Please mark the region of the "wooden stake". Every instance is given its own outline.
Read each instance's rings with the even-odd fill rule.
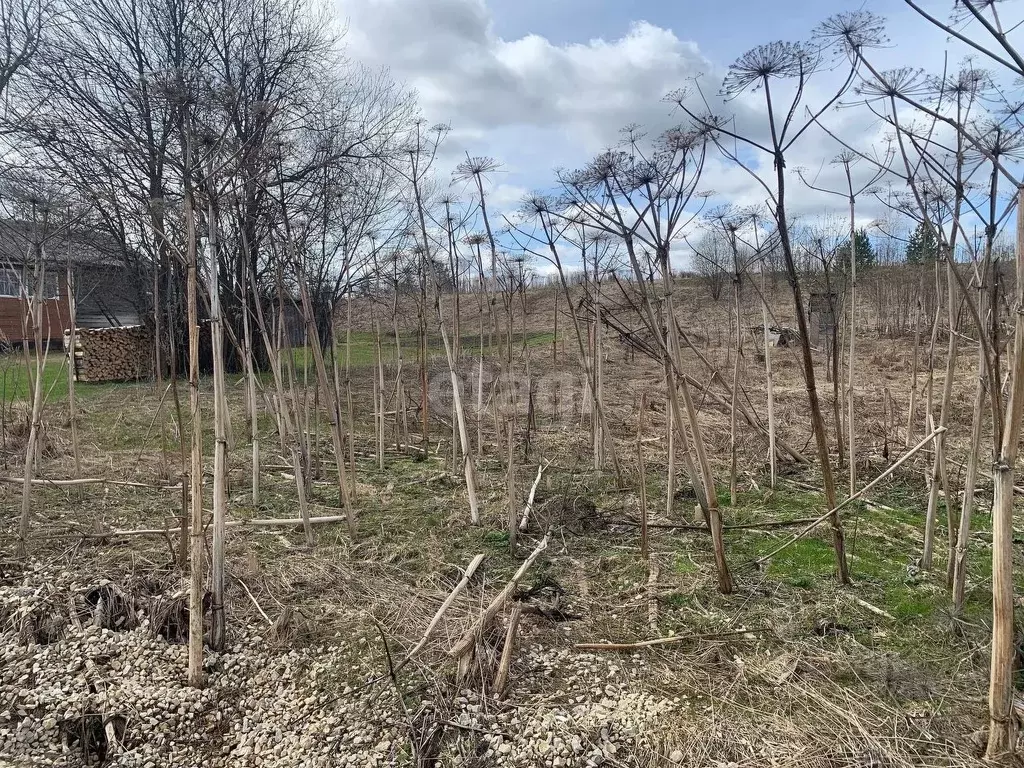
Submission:
[[[905,447],[909,448],[912,440],[916,418],[916,397],[917,393],[921,335],[921,326],[920,321],[922,313],[922,306],[920,297],[918,297],[916,304],[914,326],[915,324],[915,335],[910,393],[909,395],[908,418],[905,442]]]
[[[761,270],[761,298],[767,391],[769,460],[770,476],[770,488],[775,489],[777,477],[777,460],[774,385],[773,369],[771,357],[771,343],[769,335],[768,310],[765,294],[765,265],[762,261]]]
[[[227,473],[228,421],[225,374],[223,317],[221,311],[219,280],[218,228],[213,164],[212,157],[207,170],[207,221],[208,231],[205,245],[210,313],[210,327],[213,362],[214,416],[213,519],[211,579],[212,605],[211,648],[218,652],[223,650],[226,632],[225,582],[225,524],[227,508]]]
[[[354,408],[350,374],[351,356],[352,301],[351,290],[346,297],[346,331],[344,372],[346,405],[347,409],[347,424],[350,470],[351,491],[353,499],[356,497],[357,480],[355,450],[355,433]]]
[[[44,370],[49,347],[43,343],[42,295],[45,282],[44,277],[45,261],[42,243],[33,243],[34,271],[34,287],[22,286],[23,298],[27,308],[24,322],[31,326],[34,345],[34,368],[28,368],[32,392],[29,433],[26,443],[23,467],[24,482],[22,486],[21,509],[17,550],[19,557],[27,556],[27,542],[32,503],[32,477],[40,462],[41,450],[40,432],[44,394]],[[26,359],[28,354],[26,345]]]
[[[1013,711],[1013,680],[1015,652],[1014,629],[1013,540],[1013,483],[1024,414],[1024,279],[1020,279],[1024,272],[1024,184],[1017,188],[1016,253],[1015,331],[1012,357],[1009,368],[1009,395],[1006,402],[1002,438],[994,471],[992,578],[993,607],[990,682],[988,699],[990,720],[986,759],[1002,760],[1015,751],[1018,725]]]
[[[249,415],[251,444],[251,500],[254,507],[260,503],[260,454],[259,411],[256,394],[256,375],[253,357],[252,325],[249,309],[250,295],[249,290],[248,269],[242,269],[243,361],[246,382],[247,406]]]
[[[742,280],[735,230],[730,228],[730,242],[732,247],[734,266],[733,284],[735,325],[735,358],[733,368],[732,391],[732,400],[730,406],[730,497],[731,506],[735,507],[738,501],[737,432],[737,401],[739,392],[740,370],[741,357],[743,353],[742,344],[741,292]],[[708,492],[713,494],[713,489]]]
[[[440,299],[440,289],[435,291],[435,311],[449,369],[453,396],[453,406],[456,414],[461,448],[464,473],[470,510],[471,523],[477,526],[480,522],[480,512],[476,484],[476,473],[474,460],[470,443],[467,422],[461,392],[461,384],[453,349],[449,341],[442,314]],[[510,524],[510,545],[514,547],[514,516]]]
[[[303,470],[299,452],[296,448],[292,448],[292,453],[293,469],[295,476],[297,491],[297,495],[300,513],[300,519],[304,530],[307,546],[311,548],[315,545],[315,540],[310,517],[309,508],[306,496],[306,484],[303,475]]]
[[[506,421],[507,443],[506,478],[507,484],[507,504],[509,547],[509,554],[514,558],[516,551],[516,542],[518,530],[517,526],[516,503],[517,495],[514,456],[514,434],[513,421]]]
[[[987,366],[984,347],[979,341],[978,350],[977,377],[973,407],[971,435],[964,477],[962,507],[953,565],[953,608],[955,615],[962,612],[965,595],[967,570],[967,547],[970,537],[972,516],[976,505],[975,494],[982,455],[982,437],[987,376]],[[991,260],[992,238],[988,237],[986,244],[979,289],[979,315],[984,318],[993,308],[987,306],[985,279],[995,279],[988,273]],[[986,333],[985,329],[981,328],[978,333]]]
[[[76,363],[75,359],[76,339],[77,307],[74,284],[74,278],[70,253],[70,242],[66,276],[68,301],[70,320],[69,320],[67,369],[68,379],[68,397],[69,417],[73,455],[74,459],[75,477],[81,476],[81,459],[77,423],[78,417],[76,403]],[[159,308],[154,308],[154,317],[159,318]],[[159,355],[159,339],[157,335],[156,350]],[[157,376],[162,376],[157,364]]]
[[[379,471],[384,471],[384,433],[385,429],[384,418],[384,391],[383,368],[381,357],[380,329],[379,324],[375,319],[374,326],[375,361],[374,372],[374,391],[377,459]]]
[[[197,245],[195,228],[194,195],[190,185],[186,184],[184,199],[184,216],[187,228],[187,313],[189,348],[189,390],[190,418],[192,430],[190,471],[189,475],[191,520],[190,535],[189,641],[188,682],[192,687],[202,687],[205,681],[203,669],[203,589],[204,585],[203,562],[205,546],[205,531],[203,523],[202,494],[203,466],[203,438],[199,384],[199,353]]]
[[[849,199],[850,219],[849,241],[850,245],[850,305],[848,334],[849,332],[849,354],[847,362],[847,387],[846,391],[847,409],[847,416],[849,480],[849,492],[851,496],[856,492],[857,476],[857,462],[854,387],[856,364],[855,352],[857,305],[857,262],[855,212],[855,196],[853,192],[848,162],[845,166],[848,184],[850,191]]]

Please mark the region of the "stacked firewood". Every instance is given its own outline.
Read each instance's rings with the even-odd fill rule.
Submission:
[[[141,325],[113,328],[97,329],[75,328],[73,350],[71,331],[65,331],[64,340],[65,350],[72,358],[76,381],[85,382],[123,381],[149,378],[152,370],[152,336],[149,329]]]

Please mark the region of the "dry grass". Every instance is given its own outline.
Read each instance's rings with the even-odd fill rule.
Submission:
[[[760,571],[749,563],[786,539],[791,529],[729,530],[726,545],[741,588],[729,597],[715,592],[709,543],[702,532],[657,529],[653,535],[654,583],[638,553],[635,437],[640,393],[650,402],[644,446],[653,523],[697,523],[685,482],[668,517],[664,495],[664,388],[656,365],[622,345],[609,343],[606,386],[610,420],[626,481],[624,490],[591,469],[588,419],[578,408],[541,399],[531,457],[517,469],[523,496],[541,458],[552,461],[538,492],[533,527],[520,541],[520,559],[550,525],[554,543],[522,586],[537,589],[522,628],[523,648],[513,667],[513,693],[503,707],[571,706],[568,683],[532,664],[528,650],[544,647],[599,665],[615,664],[616,682],[672,702],[650,744],[615,758],[623,765],[664,766],[678,749],[686,765],[787,766],[974,765],[972,733],[983,725],[985,715],[987,544],[974,540],[968,612],[959,622],[949,619],[941,573],[917,576],[907,569],[919,549],[925,459],[887,483],[873,499],[885,506],[851,508],[847,520],[855,588],[835,587],[826,537],[812,536]],[[378,623],[395,658],[414,645],[474,554],[486,552],[485,563],[404,675],[423,697],[435,699],[441,711],[459,689],[447,651],[520,561],[506,552],[503,449],[489,444],[479,462],[484,522],[472,529],[460,478],[450,465],[450,413],[435,407],[433,454],[421,461],[389,448],[383,473],[377,469],[369,417],[371,368],[363,363],[354,369],[359,431],[358,539],[351,541],[341,526],[320,527],[315,551],[301,547],[301,532],[283,528],[230,531],[227,550],[231,632],[263,634],[283,648],[353,639],[365,645],[364,666],[379,675],[385,669]],[[92,586],[107,578],[120,595],[142,595],[165,625],[179,612],[183,576],[173,568],[180,491],[109,486],[37,489],[31,551],[39,560],[56,561]],[[164,485],[181,481],[173,403],[150,385],[81,389],[84,474]],[[905,442],[911,339],[860,334],[856,399],[865,481],[899,452]],[[724,511],[726,525],[820,515],[821,498],[805,489],[818,483],[813,470],[785,464],[779,490],[767,489],[764,438],[744,424],[741,433],[741,503]],[[248,449],[240,383],[229,392],[234,412],[230,517],[295,517],[294,491],[268,421],[264,425],[264,500],[255,508],[248,499]],[[699,287],[686,284],[679,322],[718,371],[731,370],[728,306],[702,300]],[[804,453],[812,453],[803,380],[793,351],[778,348],[774,356],[780,435]],[[581,655],[572,644],[730,631],[751,628],[750,636],[700,640],[624,656]],[[42,478],[71,476],[65,405],[50,403]],[[961,457],[967,433],[975,356],[965,350],[958,361],[949,445]],[[693,392],[714,465],[720,474],[728,464],[729,416],[700,390]],[[743,363],[744,398],[753,413],[764,413],[765,383],[757,346],[747,338]],[[533,371],[574,373],[574,341],[566,336],[556,366],[548,338],[528,347]],[[525,325],[530,333],[550,332],[553,293],[532,293]],[[327,463],[312,495],[314,514],[336,514],[338,503]],[[167,537],[83,539],[74,532],[167,526]],[[712,371],[687,352],[691,375],[715,389]],[[18,467],[18,436],[12,432],[4,455],[7,473]],[[4,522],[0,559],[12,560],[13,521]],[[38,625],[40,618],[3,616],[35,633],[63,631]],[[20,488],[0,484],[0,498],[12,509]],[[760,322],[760,307],[751,300],[745,308],[744,324]],[[488,636],[490,664],[500,651],[500,630]],[[886,619],[849,598],[852,593],[892,617]],[[827,403],[832,389],[823,372],[818,384]],[[321,450],[330,453],[325,421],[321,421]],[[786,323],[785,295],[779,291],[777,312]],[[551,621],[553,607],[575,618]],[[887,391],[896,415],[882,414]],[[465,315],[462,330],[475,327],[475,314]],[[922,435],[923,401],[915,429]],[[367,669],[352,669],[353,683]],[[416,359],[406,362],[413,380]]]

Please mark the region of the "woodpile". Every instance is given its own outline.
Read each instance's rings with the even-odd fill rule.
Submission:
[[[64,336],[65,351],[70,355],[74,366],[75,380],[81,382],[103,382],[148,379],[152,372],[152,333],[146,326],[137,325],[113,328],[95,329],[75,328],[73,351],[70,330],[66,330]]]

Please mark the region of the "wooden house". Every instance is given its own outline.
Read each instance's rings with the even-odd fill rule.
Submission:
[[[34,334],[28,318],[29,296],[33,294],[31,271],[24,262],[18,262],[11,259],[4,259],[4,264],[0,268],[0,345],[7,347],[20,345],[33,340]],[[71,314],[67,279],[66,274],[53,273],[44,276],[44,298],[41,309],[41,318],[43,339],[49,342],[62,339],[64,330],[70,323]]]
[[[124,327],[140,324],[144,315],[144,303],[148,298],[137,271],[124,260],[123,251],[116,243],[86,231],[60,231],[40,236],[36,227],[24,221],[0,221],[0,344],[10,347],[33,343],[33,330],[28,321],[29,298],[41,282],[43,290],[41,309],[42,337],[48,343],[62,342],[64,333],[71,321],[73,294],[77,327],[86,328]]]

